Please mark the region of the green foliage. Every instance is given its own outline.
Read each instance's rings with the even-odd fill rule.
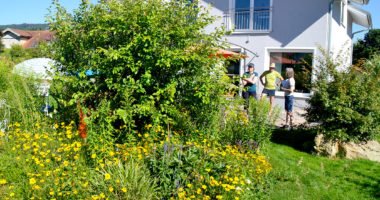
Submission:
[[[200,143],[187,141],[185,144],[178,142],[178,138],[174,137],[155,145],[152,152],[145,158],[145,162],[149,168],[153,177],[157,180],[158,188],[158,193],[161,199],[168,199],[172,198],[185,199],[189,198],[202,199],[232,199],[239,198],[248,199],[257,198],[264,194],[260,194],[259,188],[266,186],[263,181],[266,175],[271,169],[271,165],[266,161],[265,157],[253,151],[234,145],[224,145],[204,139]]]
[[[372,29],[367,32],[363,40],[359,40],[354,44],[353,51],[353,62],[354,64],[358,63],[361,59],[370,59],[372,56],[380,53],[380,29]]]
[[[243,100],[239,98],[240,99],[233,100],[226,108],[224,112],[225,114],[224,118],[225,122],[220,134],[219,135],[220,141],[227,143],[234,144],[249,145],[250,148],[255,149],[260,146],[264,146],[269,140],[271,136],[274,123],[278,118],[279,114],[277,107],[271,112],[270,106],[269,102],[264,99],[260,100],[250,99],[249,104],[248,110],[243,110]]]
[[[2,32],[0,30],[0,53],[2,53],[3,52],[5,47],[3,43],[2,44],[2,39],[1,39],[3,36]]]
[[[107,165],[102,171],[102,173],[94,173],[93,176],[90,176],[90,183],[95,191],[106,191],[105,194],[108,197],[112,199],[128,200],[145,199],[158,199],[156,196],[156,191],[154,180],[150,178],[149,172],[146,168],[141,162],[135,161],[130,157],[126,162],[120,162],[120,160],[117,164]],[[109,180],[105,180],[105,174],[109,174],[113,177]]]
[[[12,73],[11,67],[4,63],[0,63],[0,99],[4,101],[4,105],[0,106],[0,120],[8,120],[8,123],[18,121],[18,122],[22,121],[25,127],[33,127],[34,123],[41,122],[42,118],[42,114],[39,110],[42,105],[44,105],[44,98],[38,94],[38,88],[39,81],[34,79],[33,77],[23,77],[19,75]]]
[[[358,69],[354,67],[349,67],[348,69],[339,71],[340,64],[326,55],[325,59],[321,60],[315,75],[315,81],[313,85],[314,93],[309,101],[310,106],[307,110],[307,120],[310,122],[321,122],[320,127],[324,134],[331,139],[346,141],[352,140],[357,141],[363,141],[373,139],[376,135],[380,134],[380,102],[378,96],[379,92],[380,58],[376,56],[365,64],[363,69]]]
[[[118,1],[101,1],[95,5],[88,5],[85,0],[72,16],[68,13],[55,1],[57,12],[50,17],[51,30],[56,33],[56,39],[52,46],[53,57],[63,65],[57,68],[58,73],[53,85],[52,94],[60,104],[60,111],[62,119],[68,119],[77,113],[77,103],[87,110],[86,114],[91,115],[91,125],[99,125],[107,122],[108,131],[121,141],[128,139],[131,133],[140,132],[146,124],[169,124],[174,128],[179,127],[184,130],[191,130],[183,126],[198,124],[206,128],[211,120],[209,116],[220,108],[220,97],[224,90],[220,82],[220,70],[216,70],[214,66],[219,62],[219,57],[210,57],[218,45],[217,41],[223,33],[219,30],[211,34],[204,33],[204,28],[214,20],[201,7],[188,5],[185,1],[143,0],[128,0]],[[105,119],[100,119],[100,115],[94,115],[103,102],[107,102],[107,112],[103,112]],[[85,75],[88,70],[92,71],[93,75]],[[97,134],[95,130],[92,134]]]
[[[46,48],[47,44],[42,42],[38,46],[34,48],[30,48],[26,49],[19,45],[12,45],[11,48],[7,49],[4,50],[1,55],[5,58],[9,59],[10,60],[14,63],[18,63],[28,59],[35,58],[43,57],[47,57],[48,53],[46,50]]]

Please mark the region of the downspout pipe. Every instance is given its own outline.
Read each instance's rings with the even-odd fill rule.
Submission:
[[[329,4],[329,10],[328,27],[328,36],[327,41],[328,39],[327,46],[327,50],[329,56],[330,54],[331,46],[332,30],[332,22],[333,18],[332,13],[333,15],[334,4],[335,0],[331,0]]]

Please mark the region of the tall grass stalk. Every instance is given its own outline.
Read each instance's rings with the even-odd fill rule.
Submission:
[[[8,123],[23,122],[22,125],[26,127],[32,128],[37,123],[41,123],[43,114],[37,109],[43,105],[43,97],[39,95],[37,89],[39,82],[38,80],[31,77],[24,77],[17,74],[12,73],[11,67],[4,63],[0,63],[0,99],[5,100],[4,104],[1,109],[0,113],[1,121],[7,120]],[[7,112],[9,112],[9,116],[4,115]]]

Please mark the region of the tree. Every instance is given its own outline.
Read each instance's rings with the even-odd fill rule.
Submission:
[[[358,63],[360,59],[370,59],[372,55],[379,54],[380,52],[380,29],[371,29],[367,34],[366,32],[365,36],[363,40],[359,40],[354,44],[353,51],[353,62],[354,64]]]
[[[2,39],[3,35],[1,31],[0,32],[0,53],[3,52],[5,47],[3,43],[2,44]]]
[[[206,34],[203,29],[214,20],[201,8],[185,1],[145,0],[110,1],[101,1],[95,5],[91,5],[84,1],[72,16],[55,1],[57,12],[50,17],[50,28],[55,32],[56,39],[52,46],[53,57],[62,64],[56,69],[60,77],[55,80],[52,90],[52,95],[59,100],[61,106],[60,111],[64,119],[72,119],[78,115],[77,105],[88,114],[89,126],[98,126],[97,134],[105,130],[110,137],[112,135],[122,139],[129,137],[131,133],[143,131],[145,127],[151,124],[174,128],[182,124],[190,126],[196,124],[206,126],[211,122],[210,116],[219,109],[220,94],[225,91],[218,79],[224,72],[213,67],[221,60],[217,57],[210,57],[219,45],[219,40],[223,32],[218,30],[211,34]],[[187,129],[182,127],[182,131]]]

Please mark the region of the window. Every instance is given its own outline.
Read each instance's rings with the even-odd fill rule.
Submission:
[[[235,26],[235,30],[246,31],[267,31],[270,29],[271,7],[271,0],[232,0],[235,9],[233,15],[234,19],[232,20]]]
[[[281,72],[282,77],[286,78],[285,74],[286,68],[293,68],[295,73],[294,79],[296,80],[295,92],[302,93],[310,93],[311,83],[312,72],[313,58],[313,53],[305,52],[270,52],[270,63],[275,63],[277,72]]]
[[[229,60],[227,63],[226,68],[227,66],[227,74],[231,79],[234,85],[239,86],[240,82],[240,76],[241,72],[240,68],[241,64],[240,60]]]

